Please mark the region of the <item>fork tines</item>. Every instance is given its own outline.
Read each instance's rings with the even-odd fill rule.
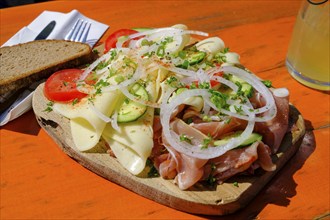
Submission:
[[[91,23],[82,19],[78,19],[75,23],[73,27],[66,36],[65,39],[66,40],[81,42],[86,42],[87,38],[91,25]]]

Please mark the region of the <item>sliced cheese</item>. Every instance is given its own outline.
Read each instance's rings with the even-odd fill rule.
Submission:
[[[127,169],[131,174],[137,175],[143,171],[145,167],[147,160],[151,153],[153,146],[153,128],[154,108],[149,107],[144,115],[136,121],[132,122],[118,124],[119,129],[116,130],[110,126],[112,125],[107,125],[102,135],[103,139],[108,143],[114,154],[123,167]],[[156,101],[158,97],[159,89],[159,81],[165,78],[166,72],[162,69],[158,69],[149,74],[146,85],[146,89],[148,92],[150,97],[150,101]]]
[[[152,128],[153,122],[153,116],[154,112],[153,108],[148,108],[148,109],[145,115],[136,121],[127,123],[121,123],[118,130],[113,129],[111,125],[107,125],[102,134],[103,139],[107,142],[118,160],[128,171],[135,175],[136,175],[142,172],[145,166],[147,158],[150,156],[152,150],[153,144],[153,132]]]
[[[111,146],[111,148],[119,163],[131,173],[135,175],[138,175],[144,168],[145,161],[144,158],[146,157],[141,157],[141,155],[136,152],[131,148],[126,145],[122,144],[121,143],[110,138],[104,135],[103,137],[106,142]]]
[[[78,103],[74,105],[71,103],[54,103],[53,110],[58,113],[70,119],[71,130],[72,136],[74,143],[78,150],[82,151],[86,151],[92,149],[98,142],[105,127],[106,122],[99,118],[90,106],[92,104],[85,98]],[[109,117],[115,109],[117,102],[120,96],[120,92],[116,91],[104,93],[100,95],[96,95],[93,101],[95,108],[103,114]]]

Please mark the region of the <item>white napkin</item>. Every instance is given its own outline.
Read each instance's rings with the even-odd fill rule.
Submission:
[[[47,26],[51,21],[55,20],[56,24],[53,31],[51,33],[46,39],[63,39],[68,33],[78,19],[86,20],[91,23],[90,31],[87,37],[87,42],[92,48],[99,39],[100,39],[109,26],[88,18],[80,13],[76,10],[72,10],[71,12],[67,13],[62,13],[49,11],[45,11],[39,15],[36,19],[27,26],[23,28],[19,31],[2,46],[9,46],[21,43],[29,42],[34,40],[36,36],[40,33],[43,28]],[[9,108],[0,115],[0,126],[4,125],[10,121],[15,119],[31,109],[32,105],[32,98],[33,92],[26,90],[20,96]],[[39,84],[29,87],[33,90]],[[4,97],[0,97],[0,100],[6,96],[4,94]]]
[[[27,26],[23,28],[19,31],[11,38],[4,44],[1,46],[9,46],[14,45],[19,43],[23,43],[33,41],[38,34],[52,21],[57,21],[53,31],[51,33],[46,39],[63,39],[68,33],[78,19],[82,19],[91,23],[91,27],[87,39],[87,43],[91,46],[93,46],[105,32],[109,26],[96,21],[86,17],[80,13],[76,10],[72,10],[72,11],[66,14],[57,12],[45,11],[39,15],[36,19]]]

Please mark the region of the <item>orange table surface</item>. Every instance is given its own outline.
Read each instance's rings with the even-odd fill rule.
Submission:
[[[101,44],[111,32],[120,28],[145,27],[164,27],[179,23],[186,24],[190,29],[208,32],[212,36],[219,35],[231,50],[240,53],[242,63],[260,77],[271,80],[275,87],[287,87],[290,91],[290,101],[299,109],[306,121],[307,132],[302,145],[290,161],[255,198],[247,207],[229,216],[215,217],[189,214],[162,205],[140,196],[89,171],[63,153],[55,143],[37,123],[33,111],[28,112],[19,118],[2,127],[0,132],[1,158],[0,219],[7,219],[211,219],[311,219],[315,218],[324,219],[329,218],[329,141],[330,137],[329,102],[329,93],[311,89],[296,82],[288,73],[284,62],[296,15],[301,2],[292,0],[270,1],[259,1],[54,1],[8,8],[0,10],[0,44],[4,43],[21,28],[27,25],[44,10],[67,12],[76,9],[86,16],[111,26],[100,40]]]

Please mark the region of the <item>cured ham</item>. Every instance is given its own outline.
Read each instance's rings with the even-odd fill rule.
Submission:
[[[261,141],[255,142],[250,146],[234,149],[227,152],[222,156],[209,160],[194,158],[178,152],[169,145],[163,135],[162,140],[163,146],[165,146],[167,151],[163,154],[159,151],[161,144],[157,145],[158,151],[154,149],[153,158],[154,163],[159,172],[160,176],[166,179],[173,179],[180,189],[185,190],[192,186],[199,181],[208,179],[211,175],[220,183],[233,176],[249,169],[253,163],[267,171],[273,171],[276,167],[273,163],[271,157],[271,151],[269,147]],[[179,132],[194,137],[194,142],[201,143],[206,136],[200,133],[195,127],[195,125],[190,126],[184,123],[181,119],[175,118],[171,123],[171,127],[175,132]],[[155,139],[159,140],[160,130],[156,119],[155,127],[158,127],[157,133]]]
[[[273,153],[276,153],[286,132],[288,131],[289,119],[289,101],[288,96],[280,97],[274,95],[275,102],[277,109],[277,113],[275,117],[271,120],[264,122],[257,122],[255,126],[255,131],[263,135],[263,140],[267,145],[271,147]],[[254,97],[254,103],[257,103],[258,106],[262,106],[263,102],[262,98],[260,94],[259,94]]]
[[[276,117],[269,121],[256,123],[254,131],[263,135],[263,141],[258,141],[249,146],[234,149],[227,152],[221,156],[208,160],[191,157],[177,151],[168,144],[164,136],[160,137],[161,133],[161,125],[158,117],[154,123],[155,131],[158,141],[158,146],[154,152],[158,151],[158,155],[154,157],[154,162],[159,172],[160,176],[166,179],[173,179],[180,189],[184,190],[188,189],[196,183],[200,181],[210,181],[211,178],[220,185],[229,178],[245,171],[250,171],[259,168],[259,167],[266,171],[275,171],[276,165],[272,162],[271,153],[277,150],[283,137],[287,131],[288,121],[288,111],[289,105],[287,96],[283,97],[274,96],[277,109]],[[241,119],[233,117],[228,117],[220,121],[203,122],[199,117],[197,112],[187,108],[189,116],[193,118],[193,122],[189,125],[183,122],[182,120],[175,117],[171,123],[171,129],[178,133],[194,137],[194,144],[201,144],[202,140],[208,135],[215,139],[221,138],[222,136],[235,131],[240,130],[246,126],[247,122]],[[256,108],[264,106],[264,101],[261,95],[257,93],[251,99],[253,104]],[[180,105],[173,115],[186,114],[183,105]],[[160,146],[166,147],[166,153],[160,154]]]
[[[271,152],[268,146],[261,142],[256,142],[250,146],[229,151],[223,155],[217,158],[209,160],[205,167],[204,177],[202,178],[207,179],[211,176],[216,179],[217,183],[222,183],[229,178],[248,169],[253,163],[257,163],[262,168],[267,171],[272,171],[276,169],[276,167],[273,163],[270,156]]]
[[[209,135],[213,137],[211,138],[217,139],[221,137],[223,135],[234,131],[238,129],[246,126],[246,122],[242,120],[233,117],[229,117],[224,120],[218,122],[216,121],[204,123],[195,123],[191,126],[198,130],[207,135]]]
[[[169,146],[166,146],[167,150],[167,153],[159,155],[154,158],[154,162],[159,172],[160,176],[166,179],[175,179],[175,183],[179,186],[180,189],[185,190],[192,186],[199,181],[204,181],[208,179],[212,176],[218,183],[222,183],[229,178],[237,174],[247,170],[254,164],[254,167],[260,167],[266,171],[273,171],[276,169],[276,165],[272,162],[270,149],[267,145],[260,141],[246,147],[232,150],[217,158],[206,160],[195,158],[179,153]]]
[[[158,168],[160,176],[166,179],[174,179],[174,181],[178,186],[181,190],[185,190],[192,186],[199,181],[200,181],[204,174],[204,165],[206,164],[207,160],[200,159],[187,156],[176,151],[169,146],[167,146],[167,150],[171,153],[168,153],[161,155],[157,158],[158,162],[160,161]]]

